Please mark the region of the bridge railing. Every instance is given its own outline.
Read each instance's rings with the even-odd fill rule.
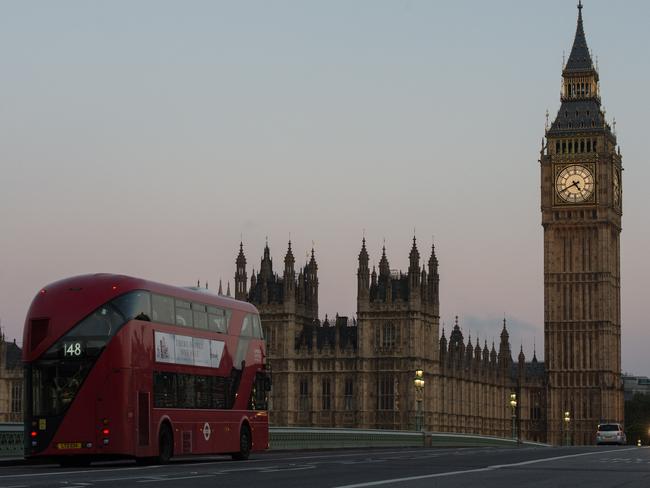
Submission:
[[[271,450],[347,448],[388,447],[512,447],[518,445],[516,440],[495,437],[452,433],[403,431],[362,429],[288,427],[270,427],[270,446]],[[0,423],[0,457],[23,457],[23,423]],[[520,443],[529,446],[548,446],[545,444],[530,442]]]
[[[0,423],[0,457],[8,457],[23,456],[23,441],[24,435],[22,423]]]

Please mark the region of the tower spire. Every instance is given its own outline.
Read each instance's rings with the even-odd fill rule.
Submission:
[[[247,273],[246,272],[246,259],[243,250],[243,241],[240,240],[239,252],[236,261],[235,288],[235,298],[239,300],[246,300]],[[219,294],[222,294],[221,282],[220,280]]]
[[[362,247],[358,259],[359,264],[357,273],[358,281],[358,299],[367,299],[369,291],[370,283],[369,257],[366,247],[365,235],[362,239]]]
[[[589,49],[587,45],[583,24],[582,11],[583,6],[580,0],[578,4],[578,17],[576,31],[572,48],[567,62],[565,66],[565,72],[576,71],[584,71],[593,69],[593,65]]]

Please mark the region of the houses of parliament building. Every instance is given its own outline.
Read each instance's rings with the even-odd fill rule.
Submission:
[[[358,254],[356,318],[338,316],[319,320],[318,266],[312,249],[311,259],[297,269],[290,242],[280,272],[275,272],[268,244],[264,248],[259,270],[248,277],[242,245],[236,258],[235,297],[258,306],[267,342],[268,361],[272,369],[271,422],[277,426],[348,427],[471,433],[504,437],[512,435],[514,415],[517,432],[522,439],[559,444],[568,438],[575,444],[593,444],[595,428],[600,421],[623,421],[623,397],[621,380],[620,241],[622,206],[622,161],[615,134],[605,119],[600,97],[599,74],[587,47],[580,4],[572,51],[563,67],[561,105],[554,121],[546,129],[539,158],[544,255],[544,363],[511,348],[506,322],[494,325],[501,338],[497,345],[465,337],[457,320],[451,330],[440,329],[438,260],[434,248],[422,259],[415,237],[410,247],[409,266],[405,272],[391,270],[385,247],[377,267],[370,270],[365,238]],[[415,387],[415,375],[425,386]],[[510,406],[511,394],[516,400],[516,408]]]

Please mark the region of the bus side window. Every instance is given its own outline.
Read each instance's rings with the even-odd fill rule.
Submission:
[[[264,337],[261,325],[260,319],[258,315],[252,315],[253,327],[253,335],[255,338],[264,339]]]
[[[208,329],[208,317],[206,311],[206,306],[200,304],[192,303],[191,308],[192,306],[193,315],[194,327],[200,329]]]
[[[192,312],[190,308],[190,303],[185,301],[176,299],[175,302],[175,323],[178,325],[192,327],[193,323]]]
[[[111,303],[117,307],[125,318],[129,320],[132,319],[146,321],[151,321],[151,301],[149,292],[140,290],[131,292],[116,298]]]
[[[208,329],[215,332],[226,333],[227,329],[227,320],[226,311],[222,309],[215,307],[207,306],[208,318]]]
[[[241,328],[240,336],[249,337],[253,336],[253,324],[252,315],[248,314],[246,314],[243,321],[242,330]]]
[[[153,294],[152,297],[152,311],[153,321],[171,324],[175,324],[174,315],[174,306],[173,299],[170,297]]]

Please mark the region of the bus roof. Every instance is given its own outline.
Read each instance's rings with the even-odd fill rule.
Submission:
[[[44,287],[34,298],[27,314],[23,336],[23,356],[25,360],[30,360],[40,354],[46,343],[64,334],[69,328],[98,307],[125,293],[136,290],[144,290],[158,294],[171,296],[182,300],[251,313],[257,313],[257,309],[250,303],[219,295],[208,290],[168,285],[144,279],[123,275],[103,273],[74,276],[54,282]],[[32,321],[48,320],[47,334],[50,339],[32,350],[30,338],[27,334]]]
[[[170,295],[184,300],[201,302],[216,306],[224,307],[253,313],[257,313],[256,308],[248,302],[237,300],[231,297],[220,295],[207,289],[190,286],[175,286],[126,275],[103,273],[97,273],[73,276],[52,283],[42,288],[47,291],[56,288],[66,288],[71,289],[92,286],[100,287],[104,284],[106,289],[116,287],[113,291],[119,291],[118,295],[133,290],[145,290],[165,295]]]

